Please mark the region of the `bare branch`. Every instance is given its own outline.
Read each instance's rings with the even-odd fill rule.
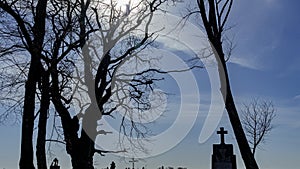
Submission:
[[[242,123],[248,137],[249,142],[251,145],[253,154],[255,154],[256,150],[256,148],[264,142],[266,138],[274,127],[272,124],[272,122],[276,115],[273,103],[269,101],[261,100],[257,99],[253,99],[251,103],[247,104],[244,104],[244,108],[242,110]]]

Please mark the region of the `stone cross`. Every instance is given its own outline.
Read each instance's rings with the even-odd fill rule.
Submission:
[[[136,161],[133,157],[132,160],[128,161],[131,163],[132,163],[132,169],[134,169],[134,163],[139,161],[137,159]]]
[[[228,134],[228,132],[224,130],[224,127],[220,127],[220,131],[217,131],[217,134],[220,134],[221,140],[221,144],[225,144],[224,139],[224,135],[227,134]]]

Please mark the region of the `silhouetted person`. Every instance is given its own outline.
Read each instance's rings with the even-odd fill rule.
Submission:
[[[116,166],[113,160],[110,167],[110,169],[115,169]]]

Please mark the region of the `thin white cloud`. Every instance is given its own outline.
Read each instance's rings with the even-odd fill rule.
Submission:
[[[231,57],[229,60],[230,63],[236,64],[243,67],[256,70],[262,70],[263,68],[255,59],[251,59],[251,60],[244,57]]]
[[[297,95],[293,98],[296,100],[300,99],[300,93],[299,95]]]

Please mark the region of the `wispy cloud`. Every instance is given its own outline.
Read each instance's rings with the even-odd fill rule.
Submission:
[[[300,94],[295,96],[294,97],[295,101],[296,100],[300,99]]]
[[[243,67],[256,70],[263,70],[263,68],[256,60],[252,58],[250,59],[243,57],[234,57],[234,56],[230,58],[229,62],[235,64],[236,64]]]

